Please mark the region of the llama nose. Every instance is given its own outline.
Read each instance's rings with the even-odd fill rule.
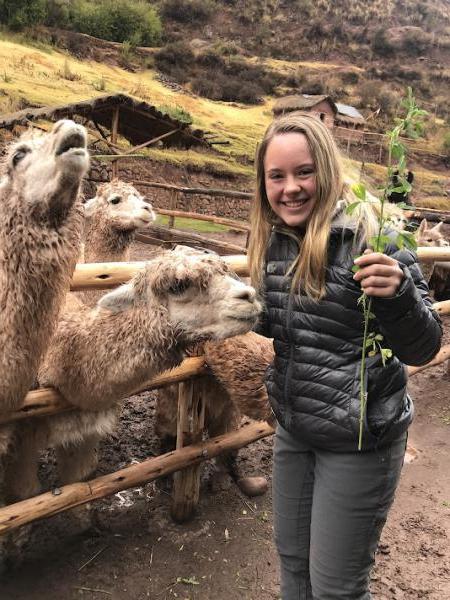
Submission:
[[[256,292],[253,287],[246,286],[236,292],[236,298],[240,299],[245,300],[252,303],[255,301],[256,297]]]
[[[142,210],[145,210],[149,212],[152,212],[152,210],[150,206],[151,205],[145,204],[144,204],[142,208],[144,209]]]

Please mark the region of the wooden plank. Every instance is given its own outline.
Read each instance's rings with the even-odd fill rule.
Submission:
[[[153,224],[145,229],[145,232],[140,232],[136,234],[136,240],[154,245],[160,242],[167,244],[173,244],[190,245],[212,250],[222,255],[229,255],[242,254],[246,251],[244,247],[197,234],[173,228],[163,227]]]
[[[132,185],[139,186],[150,187],[158,189],[173,190],[186,194],[197,194],[213,196],[221,196],[233,198],[245,199],[252,200],[255,194],[251,193],[234,190],[207,188],[194,188],[178,186],[159,182],[146,181],[142,180],[143,181],[135,180]],[[90,178],[87,180],[94,182],[99,182],[102,181],[95,178]]]
[[[41,416],[46,416],[70,410],[76,410],[73,405],[69,404],[61,394],[52,388],[41,388],[41,389],[30,391],[26,396],[20,408],[16,411],[0,413],[0,424],[8,423],[32,417]],[[164,372],[158,375],[144,383],[137,389],[133,390],[129,393],[130,396],[135,394],[160,388],[161,387],[182,381],[204,374],[206,371],[205,361],[203,356],[186,358],[178,367]]]
[[[35,520],[51,516],[66,510],[113,494],[119,491],[142,485],[151,481],[179,470],[199,464],[205,460],[213,458],[226,451],[236,450],[262,438],[272,435],[275,431],[267,422],[257,422],[243,427],[236,431],[156,457],[151,458],[118,471],[83,483],[76,483],[58,488],[58,493],[48,492],[0,509],[0,534],[6,533]]]
[[[70,290],[77,291],[95,289],[110,289],[128,281],[140,270],[144,268],[147,263],[144,261],[137,261],[135,262],[88,263],[77,265],[73,275]],[[224,261],[234,273],[243,276],[248,276],[247,256],[243,254],[221,256]]]

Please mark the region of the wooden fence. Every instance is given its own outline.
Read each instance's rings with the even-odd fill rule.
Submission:
[[[212,458],[223,452],[240,448],[273,433],[275,429],[268,423],[253,423],[233,432],[202,442],[200,436],[204,425],[201,419],[193,419],[194,415],[204,415],[205,394],[202,388],[202,377],[205,373],[205,365],[203,356],[187,358],[179,367],[159,375],[146,383],[134,392],[154,389],[174,383],[179,383],[178,431],[177,450],[87,482],[71,484],[58,489],[58,493],[48,492],[0,509],[0,535],[32,521],[46,517],[134,486],[143,484],[165,475],[183,470],[174,481],[172,515],[178,522],[190,518],[198,501],[200,488],[199,465],[202,461]],[[136,262],[130,263],[78,264],[72,280],[71,290],[107,289],[128,281],[145,263]],[[77,409],[72,408],[56,390],[48,388],[28,392],[20,410],[0,415],[0,424]],[[450,248],[418,248],[418,256],[425,261],[450,261]],[[247,257],[241,255],[224,257],[230,268],[239,275],[248,275]],[[438,364],[450,356],[450,347],[446,346],[430,365]],[[433,305],[442,314],[450,314],[450,300]],[[185,447],[183,441],[186,436],[195,442]],[[423,368],[409,368],[412,375]]]

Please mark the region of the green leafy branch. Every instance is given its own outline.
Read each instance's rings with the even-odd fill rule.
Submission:
[[[387,228],[393,225],[393,220],[385,211],[385,206],[392,192],[403,193],[409,193],[412,188],[407,179],[407,171],[406,160],[407,150],[406,146],[402,141],[402,136],[417,140],[423,132],[424,125],[423,120],[427,113],[417,107],[411,88],[408,88],[407,93],[401,104],[407,114],[402,118],[395,118],[396,126],[387,133],[388,143],[388,154],[387,177],[385,185],[380,187],[380,205],[378,217],[378,233],[367,241],[368,245],[376,252],[383,253],[388,245],[395,245],[398,249],[406,248],[415,250],[417,246],[413,233],[406,231],[398,231],[396,236],[386,235]],[[381,333],[371,330],[370,322],[376,318],[372,311],[372,299],[363,293],[357,301],[363,312],[363,341],[361,351],[360,380],[360,411],[358,445],[358,450],[362,449],[363,436],[368,394],[365,383],[366,357],[372,357],[380,353],[383,367],[392,356],[392,350],[383,346],[384,338]],[[368,195],[365,185],[361,182],[352,186],[352,190],[357,199],[346,208],[347,214],[351,215],[359,208],[362,203],[374,202]],[[406,203],[399,203],[397,207],[411,209]],[[351,269],[355,272],[360,269],[356,265]]]

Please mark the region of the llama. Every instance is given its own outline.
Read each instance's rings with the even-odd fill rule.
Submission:
[[[0,411],[17,409],[36,378],[40,360],[47,348],[69,285],[80,247],[82,227],[82,212],[79,190],[82,179],[88,168],[89,159],[86,147],[87,139],[85,129],[69,120],[62,120],[57,122],[49,132],[42,134],[26,133],[10,146],[5,157],[0,187]],[[15,426],[1,426],[0,431],[0,505],[9,502],[2,487],[6,455],[9,451]],[[4,552],[4,540],[0,540],[0,559]]]
[[[423,218],[415,234],[415,236],[418,246],[437,247],[449,246],[449,242],[445,238],[442,232],[442,221],[433,227],[429,228],[427,220]],[[438,267],[435,268],[434,262],[420,264],[423,276],[428,283],[429,283],[434,273],[437,278],[446,280],[447,275],[447,271]]]
[[[272,361],[274,354],[272,341],[253,332],[220,341],[207,341],[203,347],[203,353],[210,372],[207,377],[206,388],[208,392],[205,414],[205,425],[211,438],[239,428],[242,416],[247,416],[256,420],[265,420],[272,421],[272,414],[264,381],[265,371]],[[156,416],[156,430],[164,450],[174,449],[177,429],[177,386],[167,386],[158,391],[158,398]],[[220,482],[227,473],[245,495],[254,496],[264,493],[267,488],[267,481],[262,477],[244,477],[240,474],[236,464],[237,452],[222,454],[216,461],[218,471],[214,478]]]
[[[186,346],[210,339],[220,339],[250,331],[262,310],[254,289],[234,277],[220,257],[178,246],[174,251],[166,251],[152,260],[128,283],[103,296],[94,309],[83,306],[63,313],[39,373],[40,385],[56,387],[70,403],[81,410],[76,412],[51,416],[23,424],[13,455],[12,476],[7,484],[15,498],[23,498],[38,493],[36,462],[39,451],[49,446],[56,446],[62,484],[86,478],[96,467],[96,446],[99,439],[114,430],[118,411],[118,399],[131,394],[149,378],[180,363]],[[16,469],[19,464],[27,468]]]
[[[145,201],[141,194],[129,183],[115,179],[99,186],[95,197],[87,201],[84,206],[86,221],[85,225],[84,248],[82,261],[88,263],[129,261],[130,247],[134,240],[137,229],[148,227],[156,218],[151,204]],[[96,291],[81,292],[77,295],[87,306],[93,306],[103,294],[102,290]]]

